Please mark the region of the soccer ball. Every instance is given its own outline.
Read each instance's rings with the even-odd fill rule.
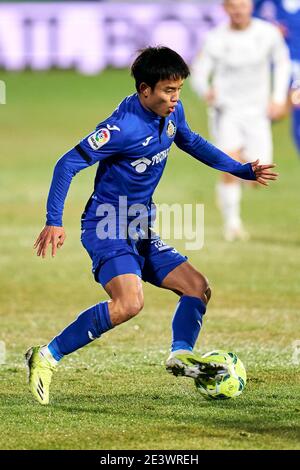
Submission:
[[[203,396],[208,399],[221,400],[238,397],[243,391],[246,384],[246,371],[242,362],[235,353],[222,351],[223,350],[216,350],[209,352],[202,356],[202,360],[215,363],[226,364],[229,370],[227,374],[220,374],[211,379],[201,376],[194,380],[197,389],[201,394]]]

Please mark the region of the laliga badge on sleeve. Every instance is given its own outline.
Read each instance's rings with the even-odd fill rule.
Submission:
[[[93,150],[97,150],[109,142],[110,138],[110,133],[108,129],[106,128],[102,128],[97,131],[88,137],[88,142],[90,146]]]

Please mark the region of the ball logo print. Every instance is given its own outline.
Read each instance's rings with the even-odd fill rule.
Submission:
[[[202,360],[227,366],[228,372],[218,375],[213,378],[199,376],[195,381],[196,388],[205,399],[222,400],[239,397],[242,393],[246,384],[247,377],[245,368],[242,362],[235,353],[217,350],[207,353],[202,356]]]
[[[108,129],[104,128],[101,129],[94,133],[88,138],[88,142],[90,146],[93,150],[97,150],[101,148],[104,145],[109,142],[110,138],[110,133]]]

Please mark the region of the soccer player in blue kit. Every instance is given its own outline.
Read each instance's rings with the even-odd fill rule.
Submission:
[[[203,362],[200,356],[193,351],[211,293],[207,278],[191,265],[184,256],[163,242],[151,227],[155,207],[152,202],[152,196],[165,168],[170,147],[173,142],[182,150],[203,163],[221,171],[226,171],[243,179],[255,180],[264,185],[277,178],[277,173],[272,172],[273,165],[260,165],[258,160],[252,163],[242,164],[232,159],[190,129],[185,119],[183,106],[179,98],[183,83],[190,73],[185,61],[174,51],[166,47],[149,47],[140,52],[130,69],[135,80],[137,93],[125,98],[110,117],[98,124],[97,128],[58,160],[56,164],[47,203],[47,216],[46,225],[35,242],[38,256],[45,257],[48,247],[52,244],[52,256],[56,255],[56,250],[63,245],[66,236],[62,221],[64,203],[71,181],[77,172],[99,162],[95,180],[94,190],[82,216],[82,243],[91,257],[95,280],[103,286],[110,298],[86,309],[69,325],[46,345],[30,347],[25,356],[29,372],[29,388],[40,404],[49,404],[49,389],[53,371],[60,359],[91,342],[116,326],[127,321],[139,313],[143,307],[142,279],[162,288],[172,290],[179,298],[172,323],[172,339],[171,352],[166,364],[167,370],[175,375],[181,375],[195,378],[201,374],[212,376],[224,372],[224,366]],[[147,223],[144,231],[139,224],[134,231],[130,231],[129,226],[134,216],[124,217],[124,211],[119,208],[120,196],[127,212],[137,204]],[[113,229],[106,239],[99,228],[112,207],[111,218],[119,217],[118,223],[112,223]]]

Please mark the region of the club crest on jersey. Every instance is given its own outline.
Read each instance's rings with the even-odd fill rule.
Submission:
[[[168,123],[166,131],[167,136],[170,138],[171,138],[175,135],[176,131],[176,127],[175,123],[171,120],[169,120]]]
[[[88,142],[90,146],[93,150],[97,150],[110,141],[110,134],[109,130],[105,128],[101,128],[90,136],[89,135]]]

